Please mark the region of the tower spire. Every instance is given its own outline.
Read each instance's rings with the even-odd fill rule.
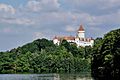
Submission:
[[[81,38],[85,38],[85,31],[83,27],[83,25],[80,25],[79,29],[78,30],[78,37]]]
[[[80,31],[84,31],[83,25],[80,25],[79,29],[77,30]]]

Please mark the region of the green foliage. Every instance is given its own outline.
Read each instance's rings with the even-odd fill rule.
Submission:
[[[21,47],[19,47],[15,49],[13,49],[7,52],[0,52],[0,73],[64,73],[85,72],[89,72],[90,70],[90,64],[91,56],[90,56],[92,48],[89,47],[83,48],[82,47],[78,48],[74,44],[70,44],[66,41],[64,39],[60,45],[61,46],[54,45],[52,41],[45,39],[38,39],[30,43],[29,43]]]
[[[92,67],[92,73],[93,77],[97,80],[119,80],[120,78],[119,74],[120,76],[120,29],[116,29],[118,30],[114,30],[110,32],[104,36],[103,40],[97,41],[98,43],[95,45],[96,47],[93,54]]]

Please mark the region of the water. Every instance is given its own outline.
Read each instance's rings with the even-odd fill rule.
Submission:
[[[80,74],[0,74],[0,80],[93,80],[89,75],[85,76]]]

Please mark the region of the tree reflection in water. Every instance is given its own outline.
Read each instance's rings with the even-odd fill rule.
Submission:
[[[86,75],[82,74],[0,74],[0,80],[92,80],[91,76],[89,75],[91,74],[84,74]]]

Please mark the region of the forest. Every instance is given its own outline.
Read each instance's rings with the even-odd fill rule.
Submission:
[[[59,46],[53,44],[52,40],[48,40],[43,38],[44,39],[38,39],[30,43],[28,43],[24,45],[21,47],[15,48],[9,51],[4,52],[0,52],[0,73],[35,73],[75,73],[86,72],[90,72],[91,70],[91,56],[92,48],[88,46],[89,47],[81,47],[77,48],[76,45],[77,44],[71,44],[69,43],[65,40],[63,40]]]

